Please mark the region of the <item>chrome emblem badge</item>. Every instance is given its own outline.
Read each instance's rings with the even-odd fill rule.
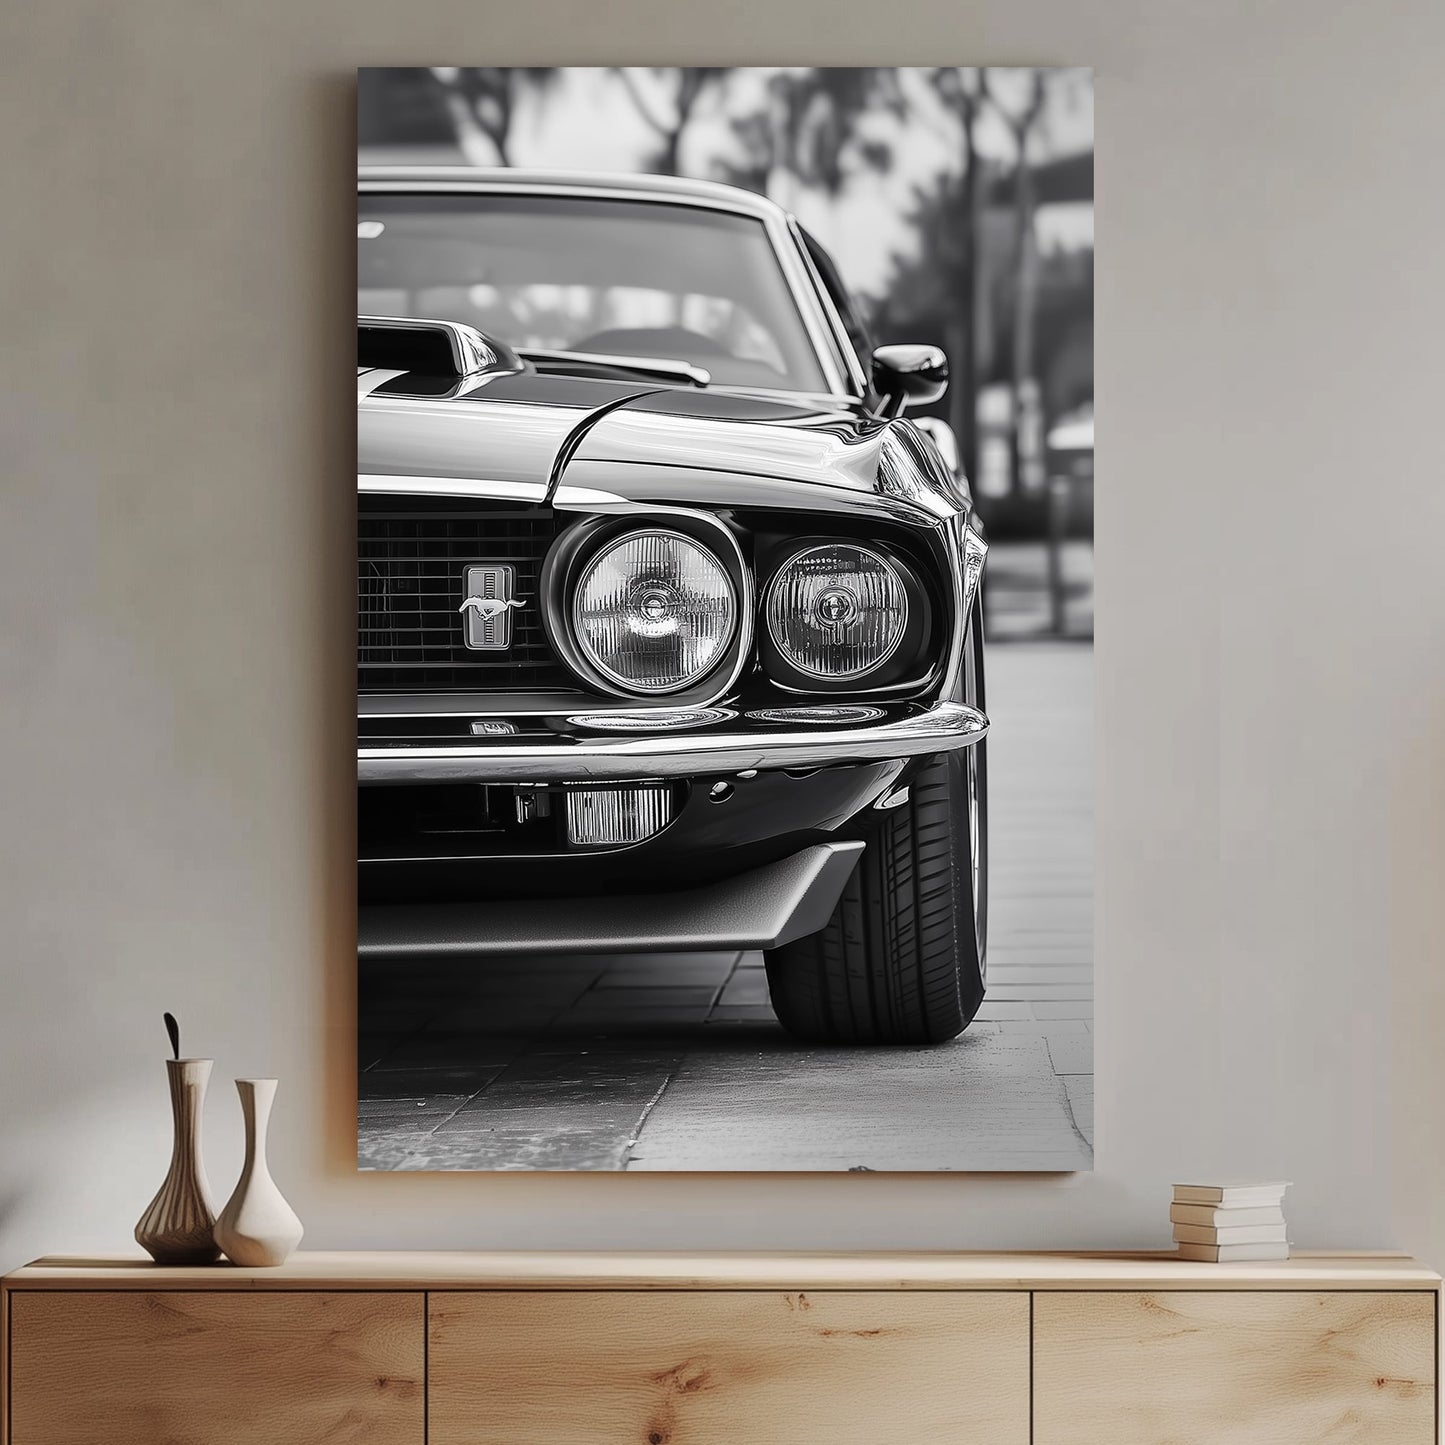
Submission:
[[[463,617],[464,643],[470,650],[506,650],[511,644],[511,612],[524,604],[512,595],[515,582],[515,569],[508,565],[478,564],[465,567],[464,577],[464,599],[457,610]]]

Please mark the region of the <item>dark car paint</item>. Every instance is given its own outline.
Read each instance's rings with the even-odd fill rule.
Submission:
[[[670,479],[667,490],[679,485],[701,503],[800,507],[845,506],[860,498],[879,497],[906,503],[923,525],[967,507],[969,499],[939,462],[930,474],[918,458],[930,455],[931,445],[909,448],[901,436],[911,423],[884,420],[844,407],[680,387],[651,387],[528,372],[499,375],[461,396],[419,396],[385,381],[360,401],[358,428],[358,471],[365,476],[467,479],[542,485],[552,482],[558,457],[565,455],[564,484],[588,485],[578,463],[621,463],[640,476],[652,468],[684,468],[695,480]],[[647,490],[612,473],[607,488],[638,501],[647,499]],[[707,474],[739,478],[706,489]],[[818,489],[855,494],[825,499]]]
[[[383,381],[368,395],[361,396],[358,414],[358,472],[364,475],[486,480],[545,485],[568,439],[590,417],[648,392],[647,385],[540,375],[531,370],[518,374],[501,373],[483,379],[466,395],[418,395],[414,388],[396,389],[395,378]]]

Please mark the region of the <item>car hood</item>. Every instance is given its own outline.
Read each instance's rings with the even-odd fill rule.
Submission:
[[[359,376],[358,471],[374,477],[474,478],[524,484],[556,484],[574,462],[702,469],[872,488],[877,478],[880,446],[890,423],[860,418],[825,402],[757,397],[730,392],[540,374],[530,371],[486,377],[480,384],[443,391],[425,378],[391,372],[364,372]]]

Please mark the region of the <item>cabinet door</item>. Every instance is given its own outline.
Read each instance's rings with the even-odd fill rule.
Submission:
[[[1028,1297],[1024,1293],[715,1292],[433,1293],[430,1303],[430,1445],[878,1445],[907,1440],[949,1445],[1028,1445]]]
[[[195,1445],[308,1445],[344,1441],[349,1445],[420,1445],[424,1438],[425,1304],[420,1293],[200,1292],[106,1292],[14,1291],[11,1298],[11,1445],[155,1445],[169,1441]]]
[[[1034,1305],[1035,1445],[1307,1445],[1430,1445],[1435,1439],[1435,1295],[1427,1293],[1218,1292],[1038,1293]]]

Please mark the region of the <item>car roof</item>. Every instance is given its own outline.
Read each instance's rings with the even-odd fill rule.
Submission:
[[[502,167],[371,165],[357,168],[360,183],[425,187],[441,184],[450,189],[505,192],[536,191],[580,195],[605,195],[632,194],[654,200],[674,199],[681,204],[701,205],[775,221],[785,221],[789,214],[772,200],[751,191],[719,183],[664,175],[568,171]]]

